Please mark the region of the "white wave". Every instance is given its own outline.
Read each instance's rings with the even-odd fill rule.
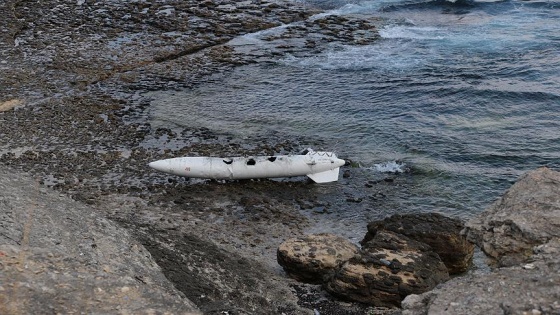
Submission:
[[[382,73],[405,72],[418,66],[426,62],[426,58],[425,54],[421,52],[412,53],[406,53],[409,43],[396,41],[384,41],[372,45],[360,46],[351,46],[341,45],[317,55],[310,57],[300,57],[288,56],[279,62],[292,66],[306,68],[315,68],[325,70],[371,70]]]
[[[377,12],[384,8],[388,6],[401,4],[404,1],[400,0],[383,0],[379,1],[364,1],[357,4],[347,4],[336,10],[335,11],[339,14],[365,14]],[[419,1],[425,1],[421,0]]]
[[[377,164],[376,164],[372,167],[370,169],[383,173],[403,173],[406,171],[407,167],[405,163],[394,161],[389,161]]]
[[[340,15],[363,14],[370,14],[378,12],[390,7],[395,6],[402,6],[432,2],[434,0],[376,0],[374,1],[360,1],[357,3],[348,3],[340,6],[339,8],[327,11],[326,10],[326,14],[333,15]],[[461,0],[445,0],[446,2],[451,3],[455,3]],[[491,0],[494,1],[501,1],[499,0]]]
[[[438,40],[446,38],[442,35],[442,30],[436,27],[426,27],[408,26],[398,25],[396,26],[387,26],[379,30],[379,33],[382,38],[391,39],[410,39],[433,40]]]
[[[233,46],[241,46],[251,44],[261,44],[266,42],[261,39],[269,36],[282,34],[289,26],[296,25],[301,22],[296,22],[291,24],[284,24],[274,27],[262,30],[256,32],[250,33],[235,37],[228,42],[228,45]]]
[[[373,14],[378,12],[388,7],[396,5],[401,5],[404,3],[421,3],[426,2],[431,0],[409,0],[405,1],[401,0],[377,0],[375,1],[361,1],[357,3],[350,3],[344,4],[340,3],[340,7],[323,12],[315,15],[309,18],[309,20],[313,20],[321,18],[332,15],[356,15]],[[457,0],[446,0],[450,2],[454,2]]]

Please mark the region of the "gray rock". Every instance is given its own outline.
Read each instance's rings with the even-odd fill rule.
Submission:
[[[553,237],[560,237],[560,173],[543,167],[524,175],[497,201],[476,218],[467,222],[463,232],[469,240],[475,243],[489,256],[495,260],[499,266],[512,266],[526,261],[533,253],[533,248],[538,245],[544,244]]]
[[[290,239],[282,243],[279,247],[277,253],[277,261],[291,277],[304,282],[315,283],[321,283],[327,278],[334,273],[339,266],[358,253],[359,248],[348,240],[336,235],[324,233],[325,234],[308,235],[304,237]]]
[[[428,245],[413,240],[403,235],[387,231],[380,231],[370,240],[364,244],[360,254],[352,258],[342,266],[325,286],[326,290],[334,295],[345,299],[377,306],[400,306],[401,301],[408,295],[421,293],[432,289],[438,284],[449,279],[447,269],[436,253],[432,251]]]
[[[124,230],[97,214],[95,210],[39,185],[39,183],[0,166],[0,314],[72,313],[76,312],[99,313],[131,313],[144,314],[156,312],[182,314],[200,314],[196,306],[175,289],[152,259],[150,254]]]
[[[479,271],[470,273],[463,277],[457,277],[432,291],[418,296],[408,296],[402,303],[403,315],[420,314],[560,314],[560,232],[559,216],[560,202],[560,173],[546,168],[541,168],[523,175],[501,198],[478,217],[466,223],[465,233],[472,240],[478,243],[487,254],[502,266],[490,272]]]
[[[466,240],[460,233],[464,226],[460,220],[447,217],[437,213],[421,213],[417,214],[394,215],[383,220],[372,222],[368,224],[368,231],[361,243],[365,243],[375,235],[380,229],[402,234],[414,240],[428,244],[440,257],[447,267],[450,274],[456,274],[464,272],[471,266],[474,249],[474,245]]]
[[[408,296],[402,303],[403,315],[430,314],[454,314],[458,315],[495,314],[560,314],[560,262],[548,263],[540,261],[527,266],[506,267],[489,274],[480,273],[454,278],[430,292],[419,295]]]

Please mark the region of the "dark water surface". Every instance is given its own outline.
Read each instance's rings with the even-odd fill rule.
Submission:
[[[155,92],[151,115],[154,125],[201,126],[243,135],[282,133],[321,139],[341,156],[360,162],[360,180],[365,181],[384,172],[406,171],[408,193],[394,198],[390,209],[398,208],[408,212],[434,210],[465,218],[481,211],[523,173],[540,166],[560,168],[560,1],[512,1],[456,3],[436,1],[324,1],[327,7],[335,8],[329,14],[360,14],[384,17],[386,24],[380,31],[382,39],[370,46],[333,45],[326,52],[310,57],[288,56],[273,64],[250,65],[239,68],[218,82],[206,84],[188,92]],[[363,213],[370,206],[363,206],[341,216],[346,218],[371,217]]]

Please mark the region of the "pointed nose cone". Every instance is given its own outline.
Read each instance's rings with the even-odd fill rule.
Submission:
[[[343,166],[346,164],[346,161],[342,159],[336,158],[335,161],[335,163],[338,167]]]
[[[164,160],[160,160],[149,163],[149,165],[150,167],[158,171],[169,173],[169,165],[168,161]]]
[[[346,161],[337,157],[334,153],[331,159],[331,163],[335,165],[338,167],[342,166],[346,164]]]

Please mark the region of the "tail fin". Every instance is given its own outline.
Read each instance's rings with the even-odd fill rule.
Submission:
[[[329,182],[338,181],[339,173],[339,167],[336,168],[332,170],[326,171],[325,171],[317,173],[307,174],[307,176],[317,183],[325,183]]]

